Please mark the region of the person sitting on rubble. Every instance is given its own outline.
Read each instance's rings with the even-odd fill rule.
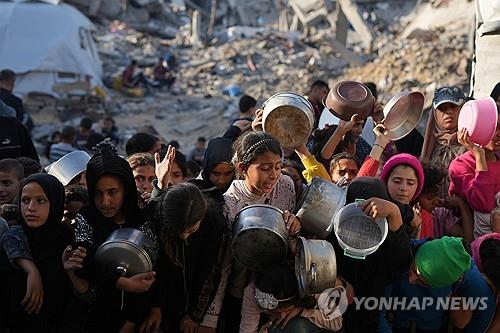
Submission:
[[[153,71],[153,78],[156,85],[160,88],[166,86],[168,91],[170,90],[176,79],[176,77],[172,74],[167,61],[160,57],[158,59],[158,63],[154,66]]]
[[[136,74],[134,73],[136,68],[137,62],[136,60],[132,60],[130,64],[126,67],[122,74],[122,86],[126,88],[135,88],[141,86],[147,90],[149,87],[149,83],[147,79],[142,72]]]

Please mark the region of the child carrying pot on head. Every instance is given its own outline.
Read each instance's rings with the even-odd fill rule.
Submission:
[[[495,134],[489,143],[482,148],[471,142],[469,135],[466,129],[462,129],[458,134],[458,140],[468,151],[458,157],[451,162],[449,170],[450,180],[450,186],[449,191],[450,195],[458,195],[466,201],[474,211],[474,237],[478,237],[487,233],[500,231],[500,216],[496,217],[498,210],[497,195],[500,191],[500,121],[497,125]]]
[[[320,294],[304,298],[300,298],[297,278],[294,271],[285,261],[284,263],[271,267],[267,271],[255,272],[253,279],[245,289],[242,310],[242,320],[239,333],[287,333],[302,332],[306,333],[339,331],[342,327],[342,306],[347,307],[348,299],[353,297],[353,289],[349,284],[338,277],[334,289],[330,291],[339,294],[341,303],[336,307],[325,307],[323,312],[317,305]],[[260,318],[263,314],[265,319],[264,324],[260,325]]]

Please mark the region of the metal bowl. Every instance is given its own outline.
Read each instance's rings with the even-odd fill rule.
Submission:
[[[425,96],[420,92],[400,92],[391,98],[383,110],[384,116],[383,123],[388,132],[388,136],[393,142],[401,139],[407,135],[416,128],[420,121],[423,111]]]
[[[375,100],[370,90],[362,83],[354,81],[340,81],[332,88],[326,97],[323,102],[324,106],[335,116],[345,121],[349,121],[354,114],[358,114],[360,119],[366,119],[372,111]]]
[[[63,186],[67,186],[73,179],[81,173],[86,170],[87,163],[91,158],[89,154],[84,151],[77,150],[67,154],[55,162],[49,165],[46,169],[47,173],[56,177],[63,185]]]
[[[262,122],[264,131],[270,134],[278,140],[284,148],[293,148],[307,142],[313,128],[315,119],[313,106],[306,98],[298,94],[290,92],[281,92],[270,97],[262,106],[263,112],[263,118]]]

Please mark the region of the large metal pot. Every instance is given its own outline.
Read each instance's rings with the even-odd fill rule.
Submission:
[[[393,142],[401,139],[410,133],[419,123],[422,115],[425,97],[422,93],[415,91],[417,92],[401,92],[392,97],[384,108],[383,112],[384,114],[384,118],[383,123],[388,132],[388,136]]]
[[[372,111],[375,100],[370,90],[362,83],[354,81],[340,81],[332,88],[326,97],[323,102],[324,106],[335,116],[345,121],[349,121],[354,114],[358,114],[360,120],[368,117]]]
[[[326,239],[333,229],[333,223],[335,215],[344,205],[346,200],[346,191],[335,184],[320,177],[314,177],[302,194],[297,205],[298,209],[296,215],[300,219],[302,227],[304,231],[321,239]]]
[[[263,112],[262,122],[264,131],[270,134],[277,139],[284,148],[293,148],[299,146],[307,141],[313,128],[315,120],[313,105],[303,96],[292,92],[281,92],[270,97],[262,106]]]
[[[98,263],[105,266],[116,270],[121,276],[131,276],[140,273],[148,272],[153,270],[153,266],[158,258],[158,250],[153,240],[141,231],[133,228],[124,228],[117,230],[110,234],[106,241],[98,248],[95,256]]]
[[[86,170],[87,163],[91,158],[89,154],[84,151],[77,150],[67,154],[55,162],[46,167],[47,173],[56,177],[63,185],[63,186],[67,186],[73,179],[81,173]]]
[[[299,236],[297,247],[298,256],[295,259],[295,270],[299,286],[299,292],[302,297],[320,293],[329,288],[334,288],[337,275],[336,256],[333,247],[329,242],[322,240],[309,240]]]
[[[267,205],[252,205],[244,208],[238,213],[233,230],[234,235],[232,243],[232,250],[234,258],[243,265],[254,270],[262,270],[274,265],[282,261],[286,258],[288,245],[287,240],[288,234],[283,217],[283,212],[275,207]]]

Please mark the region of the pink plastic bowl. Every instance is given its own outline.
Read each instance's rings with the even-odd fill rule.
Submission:
[[[458,122],[458,129],[460,130],[466,127],[472,142],[480,146],[485,146],[490,142],[495,134],[498,118],[498,110],[495,101],[490,97],[482,99],[469,101],[464,104],[460,111]]]

